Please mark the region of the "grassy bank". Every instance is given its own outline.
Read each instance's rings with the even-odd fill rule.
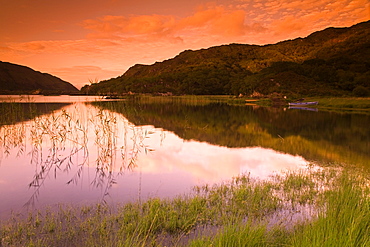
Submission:
[[[319,103],[318,108],[325,110],[323,109],[334,111],[347,111],[352,112],[356,111],[361,112],[370,112],[370,99],[369,97],[365,98],[351,97],[340,97],[322,98],[317,97],[313,98],[308,98],[307,101],[318,101]]]
[[[303,97],[305,102],[310,102],[315,101],[319,102],[319,104],[311,107],[319,108],[321,110],[335,111],[346,112],[370,112],[370,97]],[[263,99],[256,102],[258,105],[265,106],[269,106],[274,105],[274,99]],[[283,106],[289,102],[295,102],[295,99],[287,99],[278,101],[278,105]]]
[[[336,169],[316,170],[304,171],[276,176],[267,181],[254,180],[248,176],[240,176],[227,183],[196,187],[192,193],[172,199],[162,199],[154,198],[142,203],[130,203],[118,206],[97,205],[77,208],[72,206],[62,206],[57,210],[47,210],[31,213],[27,217],[15,216],[0,225],[0,246],[321,246],[370,246],[370,195],[367,178],[359,175],[352,175]]]

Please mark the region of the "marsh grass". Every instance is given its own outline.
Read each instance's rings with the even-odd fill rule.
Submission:
[[[152,198],[143,203],[135,202],[112,206],[97,204],[99,205],[77,207],[71,206],[61,206],[57,209],[48,209],[31,213],[25,218],[21,216],[15,216],[0,225],[0,246],[370,246],[370,220],[369,207],[370,203],[368,181],[361,174],[352,175],[345,171],[333,170],[324,170],[293,173],[288,173],[270,181],[253,180],[248,176],[240,176],[227,183],[212,186],[206,185],[194,188],[194,192],[171,199]],[[289,221],[285,216],[291,211],[295,211],[298,207],[292,207],[292,204],[313,205],[315,212],[299,222]],[[289,222],[277,222],[272,220],[273,214],[282,214],[280,218]],[[301,194],[302,189],[317,190],[308,197]]]

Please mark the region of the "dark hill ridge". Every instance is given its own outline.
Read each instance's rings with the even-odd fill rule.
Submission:
[[[135,65],[121,76],[89,86],[85,86],[82,91],[89,93],[115,93],[119,94],[128,92],[147,93],[161,93],[170,92],[174,94],[250,94],[254,93],[266,95],[277,93],[289,95],[351,95],[364,96],[370,92],[370,20],[347,28],[330,28],[313,33],[305,38],[300,38],[262,46],[257,45],[237,44],[223,45],[195,51],[187,50],[182,52],[174,58],[150,65]]]
[[[64,81],[59,78],[49,74],[36,71],[28,67],[0,61],[0,93],[6,94],[7,93],[69,93],[73,93],[78,92],[78,89],[68,82]]]

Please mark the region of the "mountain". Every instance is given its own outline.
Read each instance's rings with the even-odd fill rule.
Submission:
[[[65,93],[73,93],[78,92],[78,89],[68,82],[64,81],[59,78],[46,73],[42,73],[34,70],[28,67],[0,61],[0,94],[25,93],[56,93],[60,94]]]
[[[306,95],[347,95],[366,96],[370,94],[370,20],[347,28],[329,28],[313,33],[305,38],[298,38],[264,46],[241,44],[234,44],[218,46],[194,51],[188,50],[182,52],[174,58],[150,65],[136,64],[121,76],[82,88],[83,92],[93,94],[120,94],[129,92],[142,93],[203,94],[229,94],[262,95],[281,94],[293,96]]]

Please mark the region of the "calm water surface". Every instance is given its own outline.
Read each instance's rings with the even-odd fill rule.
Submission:
[[[10,103],[1,103],[0,107],[3,117],[0,123],[0,215],[4,217],[15,211],[63,203],[80,205],[101,202],[111,203],[144,200],[149,197],[170,197],[191,191],[192,187],[196,185],[219,183],[243,173],[250,173],[253,177],[265,178],[276,172],[306,168],[310,164],[325,165],[332,164],[362,167],[369,168],[370,133],[369,128],[370,119],[368,115],[338,114],[327,112],[251,107],[253,106],[230,106],[223,104],[172,103],[128,101],[98,101],[102,98],[89,98],[82,96],[36,96],[31,99],[23,97],[19,104],[15,98],[7,99]]]

